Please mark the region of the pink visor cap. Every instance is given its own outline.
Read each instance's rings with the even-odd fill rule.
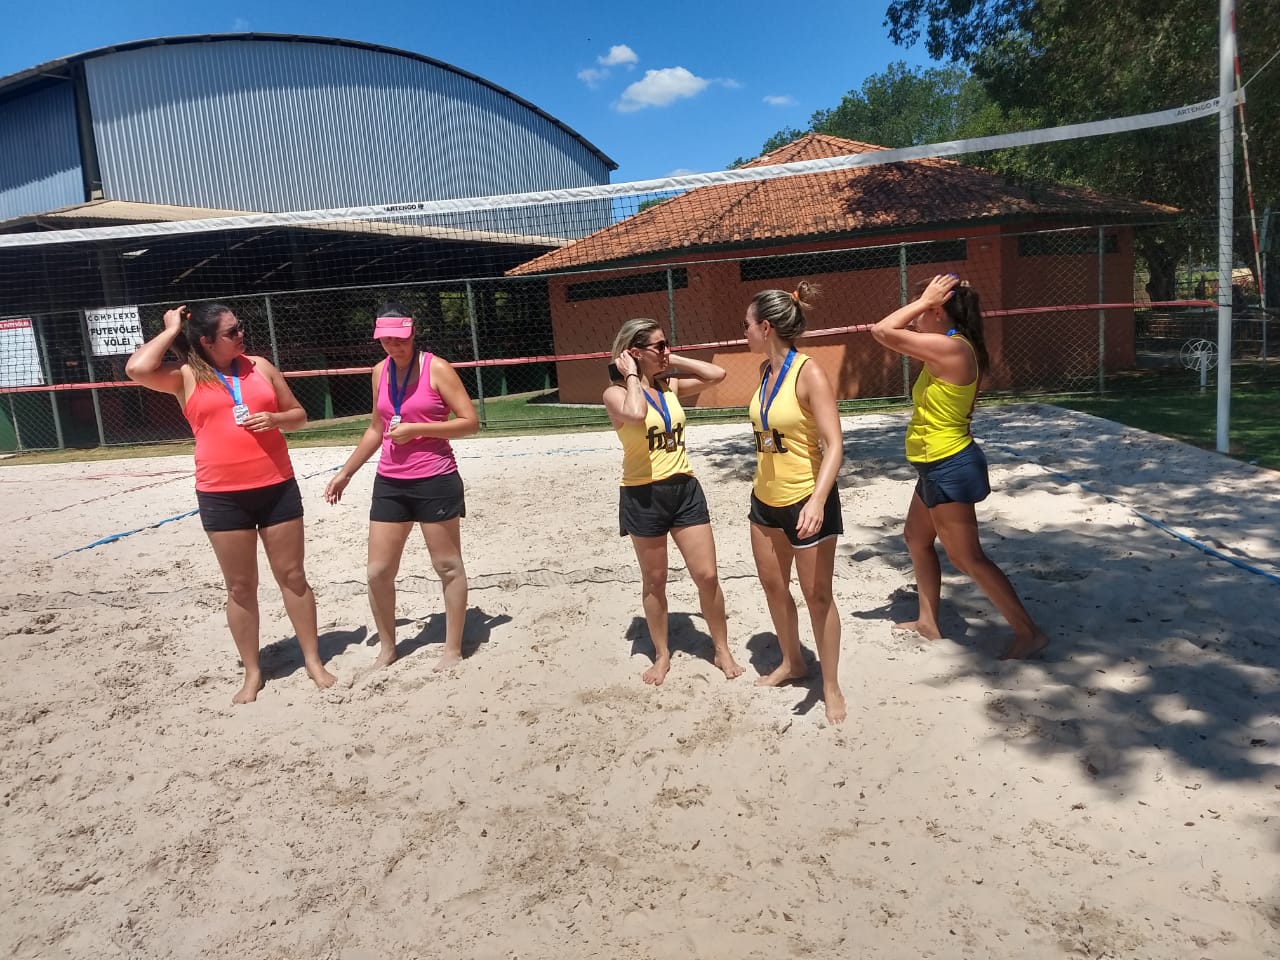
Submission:
[[[404,339],[413,337],[413,319],[406,317],[393,317],[377,317],[373,337],[374,339],[389,338],[399,338]]]

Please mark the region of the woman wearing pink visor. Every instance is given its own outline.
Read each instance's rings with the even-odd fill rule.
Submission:
[[[354,473],[377,451],[381,450],[370,511],[367,576],[369,601],[380,643],[378,665],[388,665],[396,659],[395,623],[396,577],[407,539],[415,522],[420,526],[432,564],[442,583],[445,609],[445,646],[435,671],[446,670],[460,662],[468,589],[460,542],[460,518],[465,516],[464,492],[450,440],[473,434],[480,428],[476,411],[454,368],[445,359],[414,347],[414,320],[402,305],[389,302],[379,310],[374,333],[387,355],[372,370],[373,407],[371,421],[351,455],[326,488],[325,499],[336,505]]]

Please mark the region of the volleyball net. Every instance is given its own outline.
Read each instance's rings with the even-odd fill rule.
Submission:
[[[0,450],[164,441],[190,436],[175,403],[127,382],[123,363],[137,345],[160,330],[164,311],[178,303],[223,302],[245,323],[247,352],[264,355],[283,370],[312,422],[340,424],[369,414],[371,365],[383,355],[371,333],[382,304],[398,302],[418,319],[420,345],[454,362],[489,427],[527,420],[529,403],[556,404],[555,421],[596,423],[613,334],[630,317],[652,317],[677,349],[723,365],[729,376],[698,399],[700,408],[742,407],[758,379],[743,339],[743,313],[756,292],[814,280],[824,291],[811,312],[803,348],[828,370],[842,401],[904,398],[916,370],[865,335],[870,324],[915,296],[921,283],[937,273],[958,273],[981,294],[991,366],[984,390],[1024,393],[1104,391],[1109,376],[1171,356],[1192,336],[1214,334],[1220,297],[1216,268],[1217,100],[1134,117],[893,150],[813,134],[739,168],[649,181],[492,197],[410,201],[334,210],[260,213],[101,200],[0,229]],[[1276,351],[1259,296],[1267,269],[1254,269],[1247,243],[1239,251],[1237,352],[1264,357]],[[1133,185],[1105,192],[1081,187],[1081,171],[1101,164],[1132,172]],[[1156,163],[1182,167],[1176,191],[1143,174]],[[1238,235],[1253,223],[1244,209]]]

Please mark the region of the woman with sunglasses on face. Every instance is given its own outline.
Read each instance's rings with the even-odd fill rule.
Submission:
[[[897,625],[933,640],[942,638],[938,623],[941,570],[934,543],[940,539],[953,565],[977,584],[1014,629],[1014,639],[1000,659],[1020,659],[1042,655],[1050,640],[1031,619],[1003,571],[986,556],[979,541],[975,505],[990,494],[986,458],[972,436],[971,424],[980,378],[988,363],[978,293],[953,275],[935,275],[919,298],[883,318],[871,330],[877,342],[925,364],[912,389],[913,411],[906,438],[906,456],[920,475],[907,514],[904,534],[917,582],[919,609],[917,620]]]
[[[212,303],[190,312],[184,305],[165,312],[163,331],[133,352],[126,365],[127,376],[147,388],[176,397],[195,437],[196,490],[201,520],[224,577],[227,593],[226,619],[245,671],[243,686],[233,699],[235,705],[254,701],[263,685],[259,659],[259,631],[257,542],[260,538],[303,654],[306,671],[320,689],[336,682],[319,658],[315,599],[304,572],[303,506],[282,430],[295,430],[306,424],[306,414],[278,370],[266,358],[244,354],[244,327],[227,305]],[[177,365],[164,360],[170,349],[181,359]]]
[[[642,574],[642,603],[655,654],[654,664],[641,676],[646,684],[661,685],[669,670],[667,579],[667,541],[668,533],[680,551],[699,593],[701,611],[712,639],[715,665],[731,680],[743,672],[729,651],[724,597],[718,577],[715,547],[705,495],[690,466],[685,447],[685,416],[680,401],[724,380],[725,371],[717,365],[673,354],[658,322],[650,319],[627,320],[615,338],[612,351],[619,379],[604,390],[603,402],[623,446],[623,473],[619,498],[619,535],[630,535]]]
[[[755,430],[757,462],[749,515],[753,554],[783,658],[776,670],[756,680],[759,686],[776,686],[806,677],[807,671],[799,637],[797,608],[789,588],[793,564],[806,603],[822,673],[823,696],[828,723],[841,723],[848,713],[838,676],[841,630],[832,590],[836,544],[843,527],[836,477],[843,459],[842,434],[834,391],[824,371],[794,347],[806,327],[805,310],[820,291],[815,284],[801,282],[795,292],[768,290],[757,294],[747,309],[744,326],[749,349],[766,357],[760,368],[761,382],[750,403],[750,416]]]
[[[338,503],[351,478],[374,453],[380,451],[370,513],[367,574],[369,602],[381,644],[377,664],[384,667],[396,660],[396,577],[408,537],[416,522],[421,530],[433,568],[441,580],[445,607],[445,639],[442,654],[433,670],[445,671],[461,661],[468,588],[460,540],[460,519],[466,515],[463,486],[450,440],[477,433],[480,424],[472,402],[451,363],[414,345],[414,318],[401,304],[388,303],[379,310],[373,335],[388,356],[373,367],[371,386],[374,400],[370,424],[346,462],[326,487],[325,498],[331,504]]]

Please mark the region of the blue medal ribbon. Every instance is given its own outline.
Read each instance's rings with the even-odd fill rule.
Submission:
[[[231,396],[235,405],[240,406],[242,403],[240,383],[237,362],[233,360],[231,366],[232,375],[230,380],[215,368],[214,372]]]
[[[760,391],[760,412],[762,432],[769,433],[768,418],[768,412],[789,370],[796,355],[796,351],[792,348],[788,352],[767,401],[765,399],[765,390],[771,369],[767,367],[762,380]]]
[[[404,377],[403,383],[398,383],[395,361],[388,357],[389,373],[388,389],[395,419],[398,425],[413,367],[412,362]]]
[[[658,389],[658,395],[661,406],[652,399],[647,390],[643,391],[647,402],[653,409],[659,413],[662,418],[664,425],[664,432],[668,435],[672,433],[672,424],[671,417],[667,403],[665,399],[665,391]]]

